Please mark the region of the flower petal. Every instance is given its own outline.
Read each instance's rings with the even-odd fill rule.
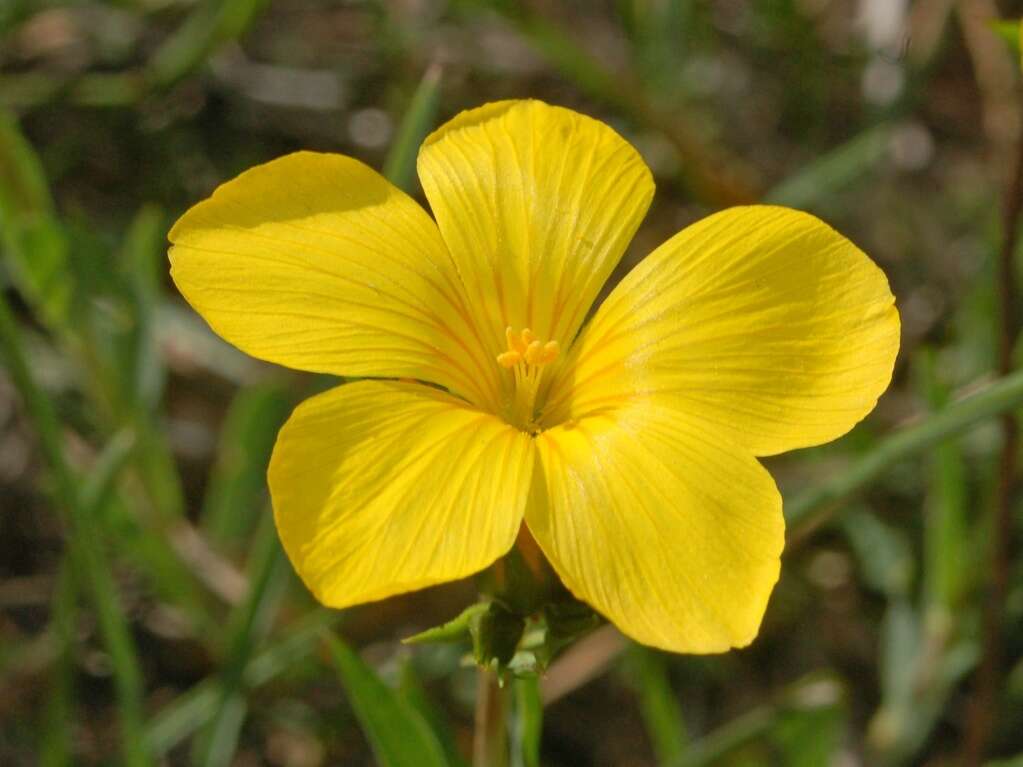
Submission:
[[[812,215],[778,207],[753,206],[728,209],[688,227],[654,252],[617,286],[584,330],[549,394],[546,418],[551,423],[617,405],[636,395],[651,396],[755,455],[768,455],[825,442],[844,434],[868,413],[889,384],[899,344],[899,318],[885,275],[853,244]]]
[[[212,196],[186,212],[170,232],[172,275],[181,292],[218,334],[253,356],[299,369],[350,376],[410,377],[438,383],[481,404],[493,401],[499,378],[492,361],[470,331],[464,304],[464,289],[434,223],[420,206],[374,171],[354,159],[339,155],[299,152],[258,166],[219,187]]]
[[[338,387],[301,403],[280,432],[269,467],[268,477],[277,526],[283,545],[302,580],[322,603],[334,607],[353,605],[463,577],[483,569],[512,547],[522,519],[535,457],[530,437],[442,392],[419,384],[364,380]]]
[[[650,172],[636,151],[607,125],[567,109],[535,101],[503,101],[464,112],[426,138],[418,158],[419,175],[437,222],[474,302],[481,329],[493,355],[505,351],[505,327],[531,328],[536,338],[567,345],[575,335],[596,295],[623,253],[649,205],[654,189]]]
[[[567,587],[639,642],[677,652],[711,653],[750,643],[758,631],[768,598],[778,577],[785,532],[780,498],[772,479],[759,463],[693,427],[683,416],[645,403],[567,423],[539,435],[536,440],[546,482],[536,481],[526,520],[531,532]]]

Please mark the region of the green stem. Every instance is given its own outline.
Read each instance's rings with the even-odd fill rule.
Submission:
[[[500,685],[498,675],[489,669],[480,668],[477,672],[477,693],[475,711],[473,755],[473,767],[507,767],[508,763],[507,702],[506,688]]]
[[[1005,376],[981,391],[950,405],[921,422],[906,427],[885,438],[873,449],[853,464],[848,470],[838,473],[830,481],[797,495],[786,503],[785,514],[792,533],[790,537],[799,537],[825,520],[840,502],[867,486],[890,468],[892,464],[918,453],[993,417],[1023,405],[1023,369]]]
[[[111,660],[119,705],[122,730],[122,745],[125,763],[131,766],[152,764],[142,739],[143,679],[134,643],[117,596],[115,583],[106,562],[94,517],[95,510],[86,506],[79,491],[81,485],[66,462],[59,422],[51,402],[35,381],[28,364],[15,321],[4,297],[0,293],[0,347],[6,360],[10,376],[38,433],[41,448],[52,472],[56,503],[69,529],[68,548],[76,580],[85,584],[91,593],[100,633]]]
[[[516,679],[511,683],[514,694],[514,713],[512,730],[511,759],[512,767],[541,767],[540,753],[543,719],[543,707],[538,677],[533,676]]]

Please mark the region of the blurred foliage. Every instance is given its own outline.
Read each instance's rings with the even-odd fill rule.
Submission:
[[[988,525],[1000,438],[992,417],[1023,404],[1023,372],[995,381],[995,262],[1006,155],[1019,126],[1018,23],[997,21],[989,0],[599,0],[348,0],[5,0],[0,3],[0,608],[0,764],[460,765],[470,754],[475,672],[464,663],[472,642],[406,646],[398,640],[450,619],[474,600],[471,581],[336,614],[319,608],[294,578],[274,534],[263,477],[276,430],[296,401],[332,383],[262,365],[221,344],[177,298],[166,276],[165,231],[180,211],[244,168],[299,147],[348,152],[416,194],[415,147],[434,126],[461,109],[505,97],[536,96],[590,113],[613,124],[641,150],[659,182],[654,207],[617,275],[683,225],[720,206],[759,199],[811,209],[857,241],[888,273],[903,316],[903,347],[894,385],[869,420],[836,444],[767,461],[784,492],[791,531],[782,576],[759,638],[750,649],[713,657],[677,657],[627,645],[605,626],[553,661],[543,678],[514,680],[509,711],[513,765],[956,764],[981,647]],[[1012,561],[1004,625],[1005,670],[989,751],[992,765],[1023,764],[1023,559]],[[1017,552],[1023,513],[1014,505]],[[1005,2],[1003,19],[1023,13]]]

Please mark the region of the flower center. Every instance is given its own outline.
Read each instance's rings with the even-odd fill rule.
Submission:
[[[537,394],[545,366],[555,360],[558,356],[560,347],[557,341],[553,340],[543,342],[537,339],[528,327],[517,333],[510,326],[506,330],[507,350],[496,356],[498,364],[514,373],[514,391],[509,407],[509,418],[512,423],[526,431],[537,431],[535,406]]]

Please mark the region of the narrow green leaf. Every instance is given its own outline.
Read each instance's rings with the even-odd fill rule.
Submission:
[[[59,644],[59,655],[52,668],[50,684],[45,703],[39,758],[42,767],[63,767],[74,763],[72,742],[74,695],[74,650],[77,616],[76,592],[70,563],[66,557],[59,568],[55,594],[51,604],[51,625],[54,637]]]
[[[882,694],[882,702],[870,725],[868,738],[871,748],[887,763],[900,763],[912,754],[912,744],[918,741],[919,718],[915,709],[918,704],[919,665],[918,660],[923,646],[921,619],[913,607],[906,599],[896,599],[889,604],[882,626],[879,666]]]
[[[340,613],[318,609],[284,631],[283,638],[268,646],[252,658],[245,669],[244,680],[247,687],[253,689],[269,682],[308,657],[317,644],[323,631],[334,627],[340,619]],[[209,677],[165,706],[147,725],[146,740],[153,753],[161,755],[172,749],[209,721],[215,714],[220,696],[219,679]]]
[[[467,767],[460,753],[449,721],[443,708],[434,704],[429,698],[416,670],[411,657],[403,658],[400,669],[398,691],[402,700],[416,711],[427,723],[443,749],[447,763],[453,767]]]
[[[166,217],[162,209],[154,205],[145,205],[135,214],[122,245],[122,268],[132,293],[134,328],[130,375],[132,380],[131,395],[142,408],[151,409],[157,405],[163,390],[165,371],[156,331],[156,310],[161,300],[166,269]]]
[[[765,194],[763,202],[800,208],[807,208],[868,175],[871,170],[879,166],[885,158],[890,134],[890,126],[880,124],[861,133],[815,160],[778,184]]]
[[[216,636],[213,632],[221,628],[221,624],[213,617],[210,600],[198,580],[195,572],[183,561],[167,537],[160,530],[145,526],[139,518],[138,507],[120,494],[112,493],[106,502],[97,506],[98,523],[102,525],[105,540],[113,548],[116,558],[132,567],[143,576],[156,595],[174,605],[191,623],[194,630],[202,636]]]
[[[69,527],[68,546],[76,577],[88,586],[101,636],[110,659],[117,694],[124,762],[132,767],[152,764],[142,737],[143,681],[137,653],[110,571],[94,515],[83,504],[79,493],[80,481],[74,476],[65,458],[61,428],[52,404],[35,380],[23,351],[16,324],[4,297],[0,293],[0,346],[10,375],[39,434],[40,444],[54,478],[56,507]]]
[[[169,87],[200,67],[214,50],[224,43],[239,38],[256,19],[266,4],[266,0],[203,0],[194,9],[182,25],[158,48],[147,66],[148,79],[159,87]]]
[[[442,767],[447,764],[443,750],[424,719],[383,682],[355,651],[336,637],[328,634],[325,638],[336,668],[354,711],[381,767]]]
[[[131,452],[135,446],[135,436],[130,430],[122,430],[112,437],[98,457],[85,481],[82,490],[82,502],[90,514],[98,515],[103,513],[103,508],[107,505],[119,475],[131,458]]]
[[[151,300],[160,296],[166,269],[166,234],[167,218],[163,210],[157,205],[148,204],[142,206],[137,212],[130,223],[122,245],[122,261],[127,275],[137,287],[141,295]]]
[[[185,516],[185,501],[181,478],[166,432],[162,430],[154,414],[136,407],[129,416],[138,441],[138,448],[134,452],[136,470],[143,479],[143,489],[160,524],[175,524]]]
[[[632,681],[632,686],[637,696],[646,731],[659,764],[667,764],[679,759],[684,752],[687,739],[683,715],[676,696],[671,687],[665,657],[654,650],[634,644],[628,650],[625,669]]]
[[[915,660],[920,650],[921,625],[918,614],[906,600],[895,600],[889,605],[881,631],[881,651],[879,663],[883,696],[900,707],[904,707],[912,700],[916,665]]]
[[[134,432],[124,427],[106,445],[83,482],[81,491],[83,504],[96,519],[106,540],[112,543],[119,557],[135,566],[148,577],[156,593],[167,599],[191,620],[196,631],[207,631],[215,627],[194,581],[194,573],[189,571],[163,535],[155,534],[140,525],[137,516],[116,493],[117,480],[134,456],[136,444]]]
[[[285,560],[271,518],[267,515],[257,534],[249,570],[249,592],[232,614],[228,624],[228,641],[225,663],[220,675],[219,704],[213,718],[203,736],[197,739],[194,762],[209,767],[225,767],[231,763],[237,747],[238,738],[247,710],[244,682],[245,670],[256,644],[269,630],[286,582]]]
[[[1,214],[28,219],[53,215],[53,205],[45,173],[36,153],[22,133],[13,117],[6,113],[0,113],[0,199],[3,203],[0,207]]]
[[[860,507],[852,507],[841,518],[840,526],[858,559],[864,582],[870,587],[891,598],[908,596],[913,577],[914,560],[912,549],[901,531],[883,522],[870,512]]]
[[[435,124],[441,84],[442,70],[439,64],[432,64],[426,71],[414,93],[400,124],[383,167],[383,175],[404,191],[409,192],[415,179],[415,163],[420,144]]]
[[[266,469],[278,430],[288,414],[290,402],[284,388],[275,384],[261,384],[240,390],[230,405],[221,432],[217,458],[212,471],[200,518],[201,525],[211,541],[223,548],[244,541],[264,510],[266,487]]]
[[[633,42],[633,57],[651,91],[683,107],[687,98],[687,79],[678,74],[692,58],[695,38],[702,32],[697,0],[675,0],[671,2],[649,2],[645,0],[627,0],[621,2],[619,12]]]
[[[215,716],[205,737],[197,740],[197,744],[201,744],[198,758],[193,758],[193,764],[201,764],[207,767],[218,767],[230,765],[237,749],[241,729],[248,712],[248,704],[244,695],[237,691],[222,691]]]
[[[924,551],[923,555],[924,595],[930,609],[949,618],[958,605],[969,574],[967,550],[970,543],[968,513],[967,471],[960,446],[952,439],[936,445],[927,467],[929,476],[924,522]],[[940,378],[936,352],[930,349],[924,349],[918,354],[920,385],[932,410],[939,410],[948,404],[949,388]]]
[[[40,160],[12,117],[0,111],[0,241],[7,256],[5,263],[23,296],[37,309],[41,319],[54,327],[61,327],[69,320],[73,286],[68,259],[68,244],[65,232],[54,214],[52,200]]]
[[[820,522],[844,500],[868,485],[897,462],[928,449],[934,445],[1004,412],[1020,406],[1023,402],[1023,369],[1003,377],[977,393],[953,403],[918,422],[902,429],[879,441],[873,449],[828,481],[788,499],[783,507],[790,530],[801,527],[805,528]]]
[[[815,675],[800,681],[786,689],[775,703],[760,706],[732,719],[715,730],[691,744],[680,758],[671,763],[673,767],[706,767],[723,763],[726,756],[737,749],[765,737],[769,737],[782,718],[795,712],[809,713],[842,705],[842,689],[834,679]]]

